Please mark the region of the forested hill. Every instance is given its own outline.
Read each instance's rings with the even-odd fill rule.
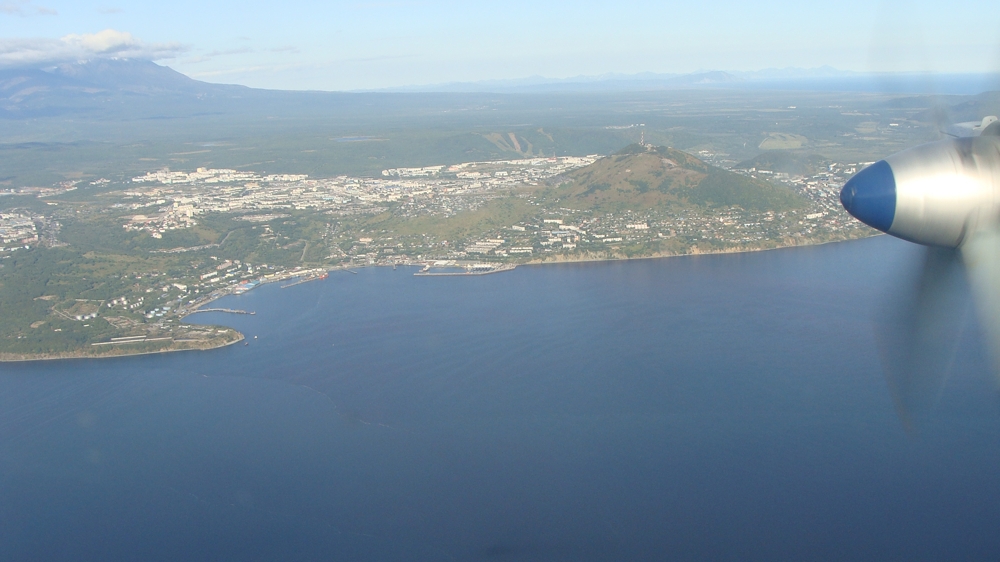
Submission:
[[[629,210],[679,208],[694,206],[705,208],[736,207],[754,211],[783,211],[803,207],[807,201],[789,189],[712,166],[687,153],[672,148],[633,144],[612,155],[562,177],[566,180],[548,194],[566,208],[583,209]]]

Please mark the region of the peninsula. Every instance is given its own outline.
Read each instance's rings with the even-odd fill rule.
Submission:
[[[240,342],[241,334],[229,327],[196,325],[189,316],[217,299],[277,281],[285,286],[318,279],[333,269],[411,265],[426,274],[503,271],[522,264],[750,251],[851,239],[874,234],[842,211],[837,194],[845,181],[873,159],[936,137],[934,98],[835,92],[676,89],[644,92],[558,94],[281,92],[203,83],[147,61],[110,60],[67,64],[53,73],[43,69],[8,69],[0,90],[0,360],[103,356],[208,348]],[[954,113],[1000,114],[994,96],[952,98]]]
[[[22,190],[10,196],[24,200],[24,207],[0,213],[0,301],[6,311],[0,323],[0,360],[111,356],[218,347],[241,341],[242,335],[228,327],[187,324],[185,317],[220,297],[252,290],[261,283],[317,279],[331,269],[386,265],[420,265],[424,267],[463,267],[481,272],[508,269],[518,264],[746,251],[842,240],[870,235],[870,231],[847,216],[837,202],[838,187],[861,164],[827,165],[817,175],[803,176],[727,166],[723,155],[704,152],[697,156],[671,148],[634,143],[610,156],[547,157],[384,170],[378,177],[311,178],[304,174],[262,175],[228,169],[162,170],[130,178],[120,185],[101,179],[87,185],[71,182],[47,190]]]

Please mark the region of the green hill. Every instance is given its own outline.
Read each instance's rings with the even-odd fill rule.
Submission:
[[[783,187],[714,167],[685,152],[666,147],[650,147],[634,144],[613,155],[565,175],[563,183],[546,193],[546,199],[559,202],[561,206],[574,209],[615,211],[653,209],[679,209],[692,206],[704,208],[736,207],[756,211],[781,211],[804,207],[807,203],[802,197]]]

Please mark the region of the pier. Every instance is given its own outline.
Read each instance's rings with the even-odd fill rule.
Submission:
[[[220,308],[206,308],[204,309],[197,309],[186,313],[188,314],[192,314],[204,312],[219,312],[235,314],[255,315],[255,311],[248,311],[236,309]]]
[[[313,275],[306,277],[304,277],[298,280],[285,285],[281,286],[282,289],[288,288],[304,283],[312,281],[325,279],[329,276],[325,272],[318,275]]]
[[[473,276],[486,275],[515,269],[516,264],[500,264],[496,265],[490,264],[475,264],[471,265],[453,265],[444,267],[461,267],[466,271],[447,271],[437,272],[431,271],[432,265],[425,265],[424,268],[413,274],[416,276]]]

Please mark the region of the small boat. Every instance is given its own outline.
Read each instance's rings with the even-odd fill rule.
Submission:
[[[248,342],[244,342],[244,345],[247,346],[249,345]]]

